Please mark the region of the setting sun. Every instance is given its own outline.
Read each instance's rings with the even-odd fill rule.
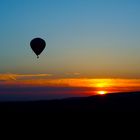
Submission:
[[[100,95],[104,95],[108,92],[104,91],[98,91],[98,94]]]

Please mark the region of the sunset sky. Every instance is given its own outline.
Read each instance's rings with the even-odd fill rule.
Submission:
[[[7,100],[8,94],[13,92],[17,94],[23,90],[31,93],[31,89],[38,88],[40,93],[44,95],[47,90],[51,91],[60,88],[60,92],[67,91],[74,95],[78,93],[82,95],[80,91],[84,92],[86,89],[90,91],[88,94],[95,91],[105,91],[109,92],[124,91],[129,91],[140,90],[140,20],[140,1],[136,0],[0,0],[0,20],[1,18],[0,27],[0,94],[5,93]],[[43,53],[38,60],[30,47],[30,41],[35,37],[40,37],[46,40],[47,46]],[[97,85],[103,85],[100,87]]]

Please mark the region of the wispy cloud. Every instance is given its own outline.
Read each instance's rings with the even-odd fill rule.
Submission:
[[[0,81],[15,80],[16,80],[16,79],[15,75],[9,74],[0,74]]]
[[[24,79],[24,78],[29,79],[42,77],[46,78],[44,77],[49,77],[53,75],[51,74],[17,74],[7,73],[5,74],[0,74],[0,81],[6,81],[11,80]]]
[[[72,76],[79,76],[82,75],[78,72],[76,72],[72,73],[68,72],[64,74],[67,74],[65,75]]]

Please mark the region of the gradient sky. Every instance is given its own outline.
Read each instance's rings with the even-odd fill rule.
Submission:
[[[33,100],[52,99],[68,97],[80,96],[97,95],[95,94],[135,91],[140,91],[140,20],[140,1],[136,0],[0,0],[0,82],[0,101],[17,100]],[[46,40],[47,46],[38,60],[30,47],[30,41],[35,37],[40,37]]]
[[[71,73],[75,75],[79,73],[81,77],[102,78],[140,78],[140,37],[140,1],[136,0],[0,0],[0,20],[1,18],[0,27],[0,73],[13,73],[30,74],[47,73],[62,77],[71,77]],[[41,37],[45,39],[47,43],[47,47],[38,61],[29,46],[30,40],[35,37]]]

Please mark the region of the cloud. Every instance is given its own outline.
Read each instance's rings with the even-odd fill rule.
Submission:
[[[73,74],[75,75],[79,75],[81,74],[77,72],[75,73]]]
[[[0,74],[0,81],[7,81],[11,80],[24,79],[33,79],[31,78],[35,79],[33,78],[45,77],[49,77],[53,75],[51,74],[14,74],[8,73],[6,74]]]
[[[16,77],[10,74],[0,74],[0,81],[15,80],[16,80]]]
[[[73,76],[79,76],[81,74],[78,72],[74,72],[76,73],[66,73],[66,75]]]
[[[0,86],[7,87],[11,86],[22,87],[47,87],[45,86],[54,87],[83,87],[87,86],[88,88],[89,82],[89,81],[84,79],[68,78],[61,79],[49,78],[44,77],[45,76],[47,75],[42,75],[43,77],[37,78],[36,77],[36,76],[32,78],[33,75],[29,75],[28,76],[26,75],[27,78],[25,78],[25,75],[22,79],[23,74],[22,77],[20,74],[20,80],[17,75],[12,76],[16,79],[18,80],[9,79],[11,78],[11,75],[8,77],[6,74],[5,77],[2,79],[6,81],[4,82],[0,82]],[[40,75],[36,75],[38,76],[40,76]],[[31,78],[29,77],[31,76]]]

